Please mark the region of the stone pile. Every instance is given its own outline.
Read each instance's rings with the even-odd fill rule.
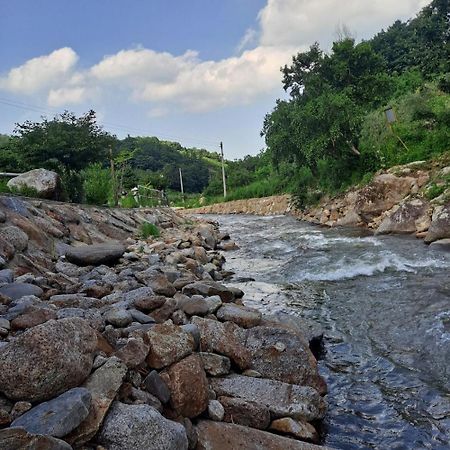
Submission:
[[[0,273],[0,449],[28,448],[101,450],[172,449],[314,449],[320,438],[317,426],[326,413],[326,384],[318,373],[316,360],[298,329],[275,321],[244,305],[242,291],[225,283],[231,274],[224,269],[221,249],[235,248],[235,244],[213,224],[182,219],[170,210],[140,210],[128,211],[105,210],[4,198],[0,200],[0,252],[6,267]],[[137,236],[140,224],[149,220],[163,230],[161,238],[144,240]]]

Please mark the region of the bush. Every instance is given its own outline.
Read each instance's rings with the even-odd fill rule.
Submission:
[[[148,222],[145,222],[141,225],[139,234],[140,238],[144,239],[145,240],[149,238],[150,236],[154,237],[158,237],[160,236],[160,232],[157,226],[153,224]]]
[[[88,204],[103,205],[107,204],[112,194],[112,190],[111,175],[109,170],[102,167],[101,163],[96,163],[89,166],[83,172],[84,181],[83,184],[85,199]]]

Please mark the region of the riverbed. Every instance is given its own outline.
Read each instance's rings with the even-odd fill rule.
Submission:
[[[409,236],[367,236],[360,230],[327,229],[307,224],[285,216],[260,217],[240,215],[208,216],[202,217],[220,222],[221,230],[229,232],[241,249],[226,253],[226,268],[237,273],[232,282],[246,292],[245,303],[266,312],[296,321],[309,330],[322,330],[324,334],[324,351],[319,362],[321,373],[327,381],[329,410],[323,426],[323,443],[338,449],[450,449],[450,252],[427,246],[421,241]]]

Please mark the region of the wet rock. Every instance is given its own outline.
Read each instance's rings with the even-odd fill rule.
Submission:
[[[250,363],[251,357],[250,351],[245,347],[246,331],[231,322],[222,323],[214,320],[197,317],[193,317],[192,322],[199,328],[201,337],[200,340],[200,346],[203,351],[213,353],[218,353],[228,357],[242,370],[248,368]]]
[[[226,397],[222,396],[217,399],[222,405],[224,409],[224,414],[223,421],[237,424],[259,429],[265,429],[269,426],[271,417],[268,407],[259,403],[239,398]]]
[[[148,356],[147,361],[150,367],[158,369],[168,366],[190,354],[194,348],[194,340],[191,335],[179,327],[170,323],[166,323],[156,325],[147,333],[150,344],[150,352]]]
[[[211,420],[218,421],[222,421],[225,413],[222,405],[219,401],[215,400],[210,400],[208,406],[208,415]]]
[[[270,430],[271,430],[294,437],[298,439],[309,441],[317,443],[319,440],[319,436],[314,426],[306,422],[297,420],[288,417],[274,420],[270,425]]]
[[[202,413],[208,407],[208,383],[201,359],[197,354],[193,354],[170,366],[165,372],[168,376],[168,386],[171,393],[171,405],[177,413],[185,417],[193,418]]]
[[[9,180],[7,186],[11,189],[17,189],[19,191],[25,187],[36,191],[39,197],[49,199],[58,199],[61,192],[61,184],[59,175],[55,172],[41,168],[37,168],[19,175]]]
[[[13,300],[17,300],[25,296],[34,296],[39,297],[43,295],[43,291],[40,287],[33,284],[25,283],[11,283],[0,287],[0,294],[7,296]]]
[[[116,243],[104,243],[106,244],[85,245],[77,247],[70,247],[66,252],[65,256],[68,261],[79,266],[83,266],[107,264],[114,264],[120,259],[125,251],[125,249],[123,245]]]
[[[206,373],[212,376],[221,376],[226,375],[229,373],[231,365],[229,358],[224,356],[218,355],[214,353],[200,352],[199,354],[201,358],[203,363],[204,369]]]
[[[14,249],[21,252],[25,250],[28,246],[29,238],[27,234],[18,227],[14,226],[8,226],[0,229],[0,238],[7,242],[14,247]]]
[[[293,384],[312,386],[321,393],[326,393],[326,384],[322,378],[318,373],[316,360],[310,351],[308,342],[300,335],[289,330],[281,328],[269,327],[256,327],[248,330],[246,345],[251,353],[251,364],[249,368],[257,371],[264,377]]]
[[[47,450],[72,450],[71,446],[62,440],[48,436],[34,435],[21,428],[8,428],[6,429],[0,430],[0,448],[3,450]]]
[[[445,238],[447,239],[440,239],[431,243],[430,246],[434,248],[445,250],[450,250],[450,238]]]
[[[135,274],[136,279],[142,283],[146,284],[149,287],[154,291],[154,293],[168,297],[172,297],[176,292],[176,290],[165,274],[154,269],[150,268],[142,272],[139,272]]]
[[[159,399],[163,403],[167,403],[170,398],[170,391],[166,383],[161,377],[157,371],[153,370],[149,374],[144,380],[143,382],[147,391]]]
[[[36,434],[49,435],[55,437],[64,437],[81,423],[88,415],[91,402],[91,394],[86,388],[74,388],[55,398],[48,402],[41,403],[24,414],[12,423],[10,427],[22,427],[30,433]]]
[[[279,436],[274,434],[259,430],[234,424],[202,420],[196,427],[198,438],[197,450],[231,450],[312,450],[325,450],[327,448]]]
[[[219,308],[216,314],[217,318],[222,321],[231,321],[244,328],[249,328],[257,326],[261,322],[262,314],[258,311],[254,309],[243,306],[232,304],[225,304]]]
[[[177,423],[167,420],[155,409],[148,405],[126,405],[119,402],[115,402],[106,418],[98,437],[98,442],[110,450],[135,450],[139,449],[154,450],[187,450],[188,444],[185,430],[183,426]]]
[[[307,386],[299,386],[262,378],[255,378],[238,375],[231,375],[223,378],[210,378],[210,384],[218,396],[236,397],[248,401],[252,401],[267,407],[274,417],[290,417],[310,421],[323,418],[326,410],[326,404],[324,400],[315,389]]]
[[[70,443],[78,446],[87,442],[96,434],[100,427],[118,391],[127,372],[127,367],[117,358],[111,357],[99,368],[93,373],[83,385],[91,393],[91,407],[88,415],[85,420],[65,439]]]
[[[0,391],[10,398],[15,399],[34,401],[46,400],[82,383],[90,373],[93,361],[93,354],[97,345],[97,337],[95,332],[84,320],[77,318],[69,318],[56,321],[52,320],[28,330],[13,340],[6,346],[0,349]]]

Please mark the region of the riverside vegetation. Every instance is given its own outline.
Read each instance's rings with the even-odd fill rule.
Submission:
[[[282,81],[289,98],[278,101],[273,111],[266,115],[262,130],[267,148],[256,156],[249,156],[237,161],[226,161],[227,182],[229,189],[227,200],[259,197],[292,192],[297,208],[315,205],[322,196],[343,192],[351,186],[368,183],[377,171],[413,161],[433,159],[448,150],[450,117],[449,40],[449,0],[434,0],[414,18],[405,22],[398,21],[369,40],[357,43],[345,29],[327,54],[315,44],[307,51],[294,56],[291,64],[282,68]],[[95,113],[91,111],[79,118],[68,112],[44,122],[19,124],[13,137],[3,136],[0,140],[0,168],[5,171],[20,172],[39,167],[55,170],[61,175],[67,199],[97,204],[114,203],[113,191],[127,192],[138,184],[168,191],[171,204],[190,207],[223,201],[219,154],[202,149],[182,147],[179,143],[161,141],[155,137],[130,137],[120,140],[101,129],[96,123]],[[397,120],[388,128],[383,112],[388,106],[394,110]],[[179,167],[183,167],[184,185],[187,194],[183,202],[180,194]],[[109,168],[111,154],[116,166],[116,180],[112,183]],[[127,194],[122,200],[124,207],[136,206],[135,198]],[[440,195],[441,185],[428,195]]]

